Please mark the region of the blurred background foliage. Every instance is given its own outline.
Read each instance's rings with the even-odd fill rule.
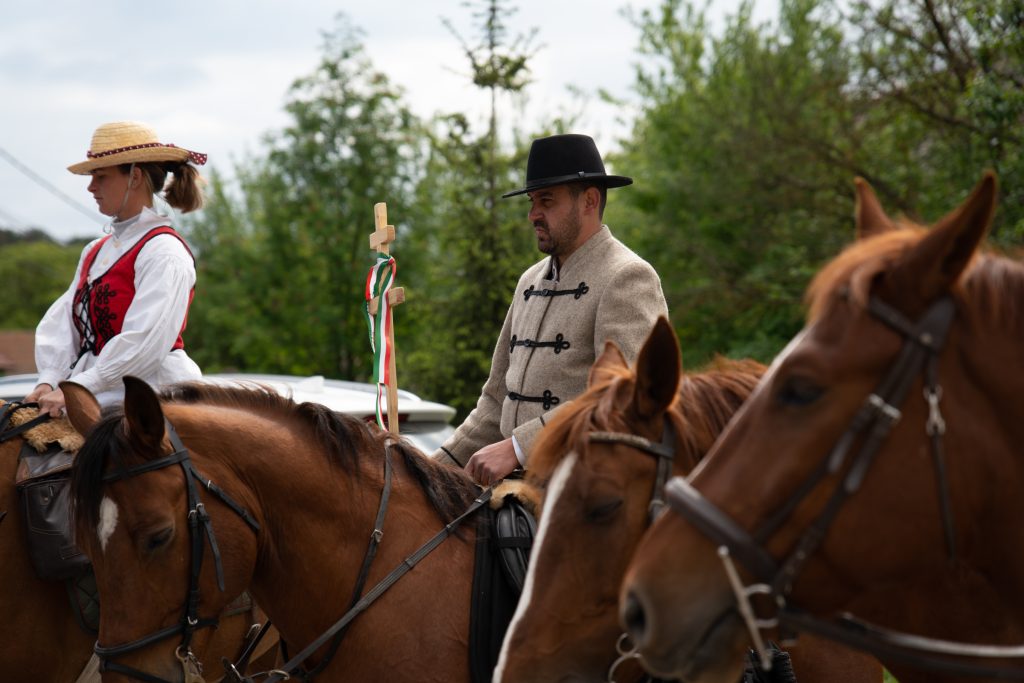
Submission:
[[[870,181],[888,211],[930,224],[956,205],[989,167],[999,174],[1002,198],[992,235],[994,246],[1010,251],[1024,240],[1024,159],[1024,6],[1017,0],[780,0],[777,18],[755,23],[749,3],[741,6],[719,31],[710,30],[703,4],[666,0],[655,10],[631,15],[639,35],[635,91],[640,107],[629,134],[603,153],[614,172],[635,177],[635,186],[612,193],[605,219],[617,235],[659,269],[687,367],[697,367],[716,354],[769,360],[803,324],[802,294],[813,272],[853,238],[853,178]],[[291,125],[266,134],[263,152],[238,164],[236,190],[212,173],[207,209],[186,221],[185,233],[198,254],[199,282],[186,336],[190,352],[206,371],[243,370],[368,379],[372,367],[362,306],[374,202],[385,201],[399,237],[393,249],[408,302],[395,310],[400,385],[459,408],[459,419],[475,404],[518,273],[539,258],[523,201],[499,199],[501,193],[521,185],[531,138],[576,130],[571,111],[528,131],[517,115],[529,101],[533,35],[508,35],[503,21],[515,9],[513,0],[476,0],[466,5],[474,20],[474,35],[451,34],[463,49],[468,79],[491,95],[490,117],[476,124],[457,108],[426,121],[412,115],[397,87],[366,58],[358,31],[342,17],[325,33],[320,66],[295,81],[285,105]],[[1,233],[0,274],[18,293],[0,317],[0,328],[31,328],[71,279],[82,244],[58,245],[41,233]],[[17,275],[30,270],[44,276],[27,289]]]

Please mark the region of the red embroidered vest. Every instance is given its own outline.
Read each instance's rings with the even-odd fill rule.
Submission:
[[[81,338],[80,355],[90,351],[97,356],[106,344],[122,330],[124,319],[135,293],[135,265],[139,252],[151,238],[164,234],[172,235],[180,241],[191,257],[193,252],[173,228],[166,226],[155,228],[146,233],[131,249],[124,254],[105,272],[89,284],[88,274],[103,244],[108,240],[109,236],[103,238],[89,251],[83,262],[73,302],[73,322]],[[187,323],[187,308],[186,316],[172,350],[185,348],[182,335]],[[189,293],[189,306],[193,300],[194,287]]]

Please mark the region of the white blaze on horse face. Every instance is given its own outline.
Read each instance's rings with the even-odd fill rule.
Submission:
[[[507,629],[506,634],[493,676],[493,683],[501,683],[508,654],[509,642],[531,601],[537,566],[536,560],[538,552],[543,546],[554,507],[563,491],[577,460],[576,452],[571,452],[556,468],[548,483],[537,534],[533,542],[532,558],[529,564],[524,582],[523,590],[513,617]]]
[[[97,526],[97,535],[100,542],[101,550],[105,552],[105,547],[110,537],[116,528],[118,517],[118,509],[115,503],[109,497],[104,497],[101,502],[100,509],[99,522]]]

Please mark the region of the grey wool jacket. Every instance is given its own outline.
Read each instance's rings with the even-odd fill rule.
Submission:
[[[658,317],[668,313],[659,277],[653,267],[614,237],[606,225],[562,263],[557,280],[552,279],[552,256],[532,265],[520,278],[493,353],[490,373],[475,408],[433,457],[462,467],[478,449],[514,435],[527,461],[533,444],[549,412],[584,392],[591,366],[603,350],[606,340],[614,341],[632,363]]]

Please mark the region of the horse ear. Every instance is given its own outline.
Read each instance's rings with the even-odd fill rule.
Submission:
[[[997,183],[995,173],[988,171],[966,200],[956,209],[936,223],[919,243],[905,255],[889,274],[887,282],[897,297],[910,295],[915,303],[927,303],[951,289],[968,265],[987,233],[992,221],[996,205]]]
[[[164,417],[159,400],[151,386],[143,380],[130,376],[125,376],[123,380],[125,387],[124,410],[128,437],[141,451],[158,449],[165,435]]]
[[[615,342],[608,340],[605,344],[604,350],[591,367],[588,377],[588,386],[592,386],[606,373],[610,370],[621,369],[628,369],[628,363],[622,352]]]
[[[652,417],[664,413],[674,400],[678,390],[682,366],[679,344],[676,335],[666,317],[660,315],[640,351],[636,364],[636,380],[634,386],[634,408],[640,417]]]
[[[871,186],[862,178],[858,177],[854,180],[856,188],[856,196],[855,215],[857,240],[859,240],[896,229],[895,225],[882,208]]]
[[[100,406],[94,395],[86,388],[76,383],[68,381],[63,381],[58,384],[65,398],[65,408],[70,422],[77,432],[84,436],[88,434],[99,419],[101,412]]]

